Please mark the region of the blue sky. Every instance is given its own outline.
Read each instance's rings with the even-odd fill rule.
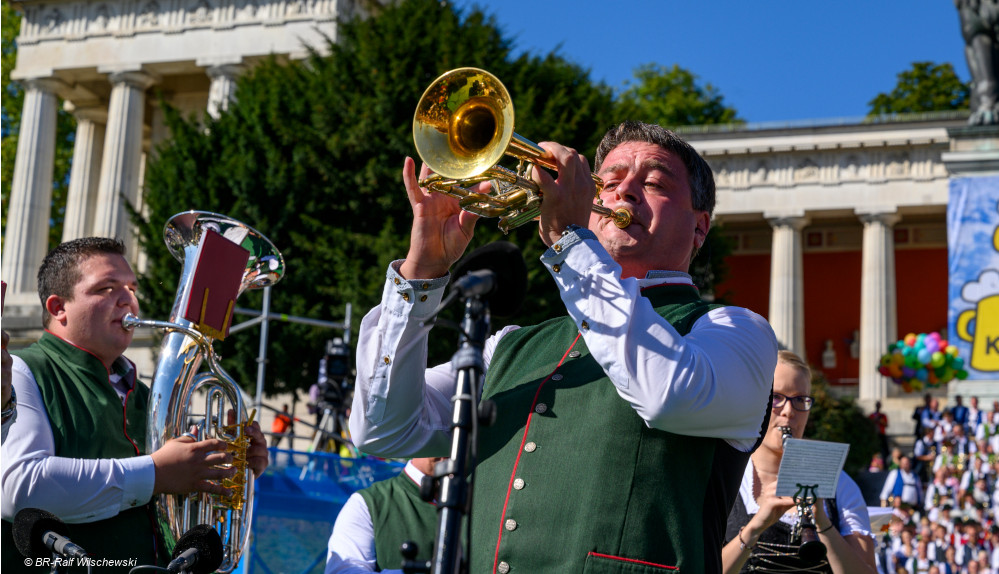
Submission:
[[[677,64],[696,74],[702,84],[711,83],[724,97],[724,101],[750,123],[865,116],[870,99],[895,87],[897,73],[910,68],[913,61],[951,62],[961,79],[969,80],[957,12],[951,0],[451,0],[461,9],[477,5],[496,17],[506,36],[514,40],[515,50],[541,54],[557,49],[559,54],[589,70],[592,78],[617,88],[631,77],[633,68],[645,63]]]

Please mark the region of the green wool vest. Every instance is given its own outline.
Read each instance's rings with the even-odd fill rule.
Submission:
[[[684,436],[650,428],[618,393],[591,355],[571,318],[564,317],[512,332],[500,341],[488,370],[483,398],[496,403],[496,424],[480,429],[479,462],[475,472],[472,572],[529,573],[562,572],[650,574],[681,571],[689,573],[720,572],[720,552],[726,518],[749,456],[719,439]],[[642,291],[656,310],[684,336],[697,319],[714,307],[702,301],[693,286],[660,286]]]
[[[107,369],[99,359],[90,353],[46,332],[37,343],[14,353],[25,361],[38,384],[51,426],[55,445],[55,456],[80,459],[129,458],[145,454],[148,387],[137,381],[128,395],[124,406],[110,382]],[[123,511],[111,518],[94,522],[68,525],[70,539],[83,548],[94,558],[137,559],[132,565],[115,568],[100,567],[101,572],[119,572],[126,574],[132,566],[157,564],[152,505],[148,503]],[[11,522],[2,523],[5,548],[2,559],[4,572],[39,572],[40,568],[25,569],[21,555],[13,550]],[[114,368],[124,367],[121,358]],[[85,573],[85,569],[75,568],[71,570]],[[73,485],[59,485],[70,490]]]
[[[434,552],[434,542],[437,529],[438,515],[436,505],[420,498],[419,487],[409,476],[403,472],[393,478],[378,482],[367,488],[359,491],[367,506],[372,520],[375,539],[376,571],[402,568],[400,547],[404,541],[416,541],[419,551],[416,560],[423,561],[430,560]]]

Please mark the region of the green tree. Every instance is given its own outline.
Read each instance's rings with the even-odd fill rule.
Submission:
[[[695,125],[744,123],[737,115],[737,111],[723,102],[723,96],[709,83],[700,85],[695,74],[677,65],[670,67],[649,63],[636,68],[633,73],[634,81],[626,83],[626,87],[619,95],[618,118],[639,120],[668,127]]]
[[[285,256],[287,275],[273,290],[272,308],[280,313],[330,320],[340,320],[347,301],[361,314],[379,301],[387,263],[406,254],[411,216],[400,174],[403,157],[414,154],[411,124],[417,100],[430,82],[444,71],[465,65],[488,69],[504,81],[514,98],[518,125],[534,134],[592,149],[612,117],[613,99],[609,87],[592,85],[584,71],[556,56],[510,58],[509,41],[500,34],[492,18],[475,9],[465,14],[437,0],[408,0],[389,6],[375,18],[343,23],[327,57],[314,53],[305,62],[264,62],[239,81],[235,101],[220,118],[183,118],[167,106],[167,122],[174,134],[147,165],[145,197],[147,214],[141,224],[141,240],[149,255],[149,272],[141,278],[146,316],[165,316],[170,308],[180,264],[172,260],[162,243],[161,231],[165,219],[186,207],[221,212],[248,223],[269,237]],[[266,391],[272,393],[307,386],[316,379],[317,363],[329,331],[292,323],[274,323],[271,327]],[[523,248],[531,273],[532,304],[521,320],[547,319],[558,296],[536,262],[541,248],[535,227],[525,226],[507,237]],[[228,338],[221,348],[227,369],[245,385],[256,377],[257,338],[243,335]],[[493,220],[482,220],[471,248],[500,237]],[[451,354],[456,337],[436,336],[443,360]],[[249,293],[240,300],[240,306],[259,307],[260,294]]]
[[[17,49],[16,38],[20,29],[21,15],[5,0],[2,4],[2,79],[2,97],[0,101],[0,116],[2,120],[0,151],[0,191],[2,195],[2,226],[6,231],[6,220],[13,178],[24,97],[23,87],[10,79],[17,60]],[[57,114],[57,129],[54,161],[53,184],[50,221],[54,224],[49,227],[49,248],[59,243],[61,237],[73,150],[76,122],[73,116],[61,108],[61,99]]]
[[[873,423],[851,397],[838,399],[829,392],[828,383],[821,375],[815,375],[812,382],[812,394],[815,399],[806,427],[805,436],[811,439],[849,444],[850,448],[843,469],[852,476],[856,476],[861,472],[866,470],[874,454],[879,448],[876,432]]]
[[[868,103],[870,110],[868,116],[875,116],[884,114],[907,113],[968,109],[970,98],[970,87],[958,77],[950,63],[936,64],[932,62],[914,62],[911,69],[900,72],[897,76],[897,84],[890,93],[880,93]]]

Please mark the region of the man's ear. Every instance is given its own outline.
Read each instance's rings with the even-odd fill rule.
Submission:
[[[706,240],[706,236],[710,228],[710,215],[705,211],[697,213],[697,215],[694,233],[695,233],[695,245],[697,249],[701,248]]]
[[[66,320],[66,310],[65,308],[66,300],[57,295],[53,294],[46,299],[45,306],[46,310],[52,318],[52,320],[62,323]]]

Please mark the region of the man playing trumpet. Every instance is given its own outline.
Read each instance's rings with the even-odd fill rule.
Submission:
[[[558,143],[542,143],[557,165],[557,178],[537,169],[532,175],[543,196],[538,234],[549,248],[541,259],[558,286],[568,314],[533,327],[504,329],[488,340],[483,353],[487,368],[484,397],[496,402],[496,425],[480,429],[473,515],[471,572],[579,572],[588,567],[604,572],[665,572],[677,566],[683,572],[719,572],[725,520],[750,452],[759,441],[778,351],[775,336],[765,319],[743,308],[710,305],[702,301],[687,272],[693,254],[705,241],[714,204],[714,181],[709,167],[690,145],[660,126],[628,121],[608,131],[597,150],[595,170],[605,184],[600,197],[610,209],[626,208],[634,215],[632,225],[622,229],[590,210],[595,190],[587,159]],[[440,303],[451,265],[460,258],[472,236],[477,216],[460,210],[456,199],[420,189],[413,160],[407,157],[402,174],[414,214],[409,254],[389,267],[381,305],[363,318],[359,340],[356,389],[350,424],[355,443],[365,452],[386,456],[440,456],[448,453],[451,405],[456,376],[449,363],[426,370],[426,332],[418,326]]]

